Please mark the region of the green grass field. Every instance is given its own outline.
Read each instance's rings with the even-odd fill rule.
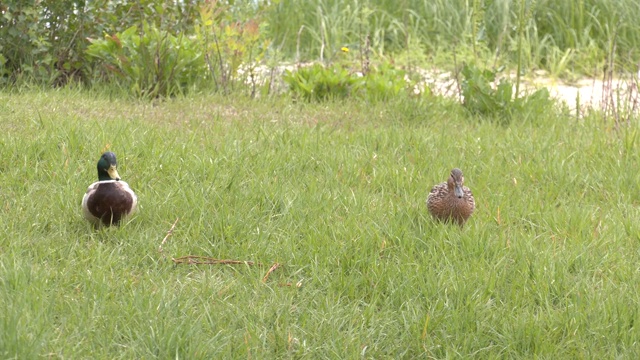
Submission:
[[[149,104],[83,91],[65,90],[0,93],[0,357],[5,359],[70,358],[181,358],[188,359],[359,358],[637,358],[640,354],[640,254],[638,125],[617,128],[596,115],[579,120],[552,109],[533,122],[514,121],[508,126],[468,116],[457,104],[438,99],[377,104],[355,103],[295,104],[283,99],[246,100],[242,98],[197,96]],[[118,154],[120,174],[139,195],[140,212],[120,227],[94,231],[82,217],[80,203],[87,186],[97,179],[95,164],[106,147]],[[424,202],[432,185],[445,180],[452,167],[460,167],[476,197],[477,211],[464,229],[431,221]],[[188,255],[254,261],[262,265],[175,265],[170,259]],[[159,253],[161,242],[178,217],[176,227]],[[271,264],[283,264],[262,281]]]

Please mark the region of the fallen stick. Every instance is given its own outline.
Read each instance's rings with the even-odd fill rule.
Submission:
[[[179,219],[180,218],[176,218],[175,222],[173,224],[162,241],[158,249],[159,253],[163,254],[163,246],[171,235],[172,235],[174,229]]]
[[[282,265],[276,262],[270,268],[265,275],[262,280],[263,283],[267,283],[266,282],[270,274]]]
[[[261,265],[260,263],[256,263],[252,261],[233,260],[221,259],[217,259],[210,257],[201,256],[195,255],[189,255],[176,258],[172,258],[172,261],[177,264],[219,264],[226,265],[245,264],[250,266],[257,265]]]
[[[243,265],[241,264],[252,266],[256,265],[259,266],[263,266],[263,264],[250,261],[235,260],[223,259],[218,259],[210,257],[194,255],[189,255],[176,258],[172,258],[172,261],[176,264],[203,265]],[[269,269],[265,275],[262,279],[262,283],[266,283],[271,273],[283,265],[282,264],[275,262]]]

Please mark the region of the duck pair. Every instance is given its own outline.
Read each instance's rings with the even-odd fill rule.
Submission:
[[[115,154],[111,152],[105,152],[97,163],[97,168],[99,181],[91,184],[83,198],[82,206],[84,215],[88,220],[96,226],[118,225],[123,218],[135,211],[137,204],[137,198],[126,182],[122,181],[117,170],[117,162]],[[461,169],[453,168],[447,181],[433,187],[427,199],[428,210],[435,219],[447,222],[455,222],[462,227],[475,209],[475,201],[470,189],[464,186],[464,177]]]

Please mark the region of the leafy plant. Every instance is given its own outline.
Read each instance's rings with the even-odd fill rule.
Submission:
[[[296,71],[285,71],[284,80],[288,85],[293,94],[307,101],[322,101],[330,99],[342,99],[348,97],[356,80],[348,71],[340,67],[326,68],[320,64],[314,64],[313,66],[300,68]]]
[[[357,97],[372,101],[386,101],[405,92],[410,85],[406,72],[402,70],[385,63],[376,68],[372,68],[370,72],[363,76],[358,78],[355,84],[354,91]]]
[[[6,8],[0,3],[0,50],[2,54],[2,65],[0,72],[2,83],[13,82],[17,76],[26,76],[34,78],[45,78],[48,82],[54,61],[51,55],[52,44],[39,25],[42,18],[42,12],[33,4],[15,4],[10,2]]]
[[[0,83],[14,83],[20,79],[57,86],[72,81],[90,81],[93,63],[84,50],[90,45],[85,39],[101,37],[105,32],[110,34],[121,32],[134,25],[142,26],[143,22],[147,22],[157,28],[174,33],[192,33],[193,23],[197,13],[195,4],[202,0],[188,0],[177,2],[162,2],[155,0],[124,1],[102,0],[85,1],[81,0],[5,0],[0,3],[0,60],[3,64],[0,70]]]
[[[204,50],[204,56],[211,76],[214,81],[216,90],[228,91],[231,86],[241,73],[246,75],[246,82],[252,84],[252,96],[255,95],[255,81],[254,66],[264,58],[271,41],[266,38],[264,30],[266,23],[261,22],[258,16],[261,8],[255,9],[245,9],[240,6],[234,6],[213,0],[206,2],[200,6],[199,15],[199,21],[195,28],[196,37]]]
[[[286,71],[284,79],[293,94],[307,101],[324,101],[330,99],[343,99],[349,97],[353,97],[370,101],[384,101],[405,92],[409,84],[406,79],[406,75],[403,70],[397,69],[388,64],[384,64],[376,68],[372,68],[370,72],[365,74],[351,72],[342,66],[325,67],[320,64],[314,64],[313,66],[300,68],[296,71]]]
[[[471,112],[475,114],[490,115],[498,115],[504,120],[510,121],[513,114],[530,114],[535,115],[545,110],[547,106],[552,105],[552,100],[550,100],[548,90],[544,88],[539,89],[532,93],[521,97],[514,98],[514,86],[511,81],[505,78],[501,79],[495,87],[493,85],[496,81],[496,72],[485,69],[479,69],[472,65],[465,64],[462,70],[462,74],[464,78],[461,84],[462,94],[464,98],[463,102],[463,106]]]
[[[153,98],[163,96],[172,96],[186,91],[205,76],[205,64],[202,54],[199,50],[197,42],[183,36],[173,36],[166,31],[160,30],[145,23],[143,30],[139,35],[137,26],[133,26],[122,32],[114,35],[105,35],[104,39],[92,40],[87,50],[87,54],[102,61],[109,76],[115,79],[126,86],[137,96]]]

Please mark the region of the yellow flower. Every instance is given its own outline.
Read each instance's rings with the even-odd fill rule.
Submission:
[[[347,53],[349,52],[349,48],[345,46],[346,47],[343,47],[342,46],[341,51]]]

